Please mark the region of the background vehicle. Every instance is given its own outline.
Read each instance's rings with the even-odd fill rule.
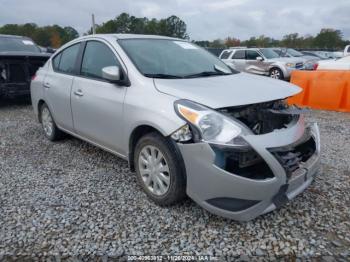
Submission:
[[[346,56],[337,60],[327,60],[319,61],[318,63],[317,70],[350,70],[350,56]]]
[[[326,51],[312,51],[315,53],[322,56],[326,57],[326,59],[338,59],[343,57],[343,52]]]
[[[317,58],[321,60],[325,60],[330,58],[329,57],[325,55],[321,52],[313,51],[300,51],[303,55]]]
[[[31,85],[32,105],[48,139],[57,140],[66,132],[100,147],[129,161],[130,167],[136,170],[137,180],[148,197],[159,205],[167,206],[179,202],[187,195],[207,210],[219,215],[240,220],[248,220],[279,207],[304,190],[311,182],[317,170],[319,161],[319,132],[316,124],[306,125],[303,117],[297,109],[291,110],[283,100],[299,92],[300,88],[289,83],[233,71],[219,59],[198,46],[180,39],[146,35],[117,35],[88,36],[77,39],[60,48],[44,67],[38,71]]]
[[[48,53],[52,54],[57,50],[50,47],[48,47],[38,46],[41,52],[44,53]]]
[[[8,97],[21,96],[25,95],[28,96],[30,92],[30,84],[31,78],[35,73],[39,67],[43,66],[50,56],[49,54],[41,53],[40,49],[30,38],[10,35],[0,35],[0,96]]]
[[[346,56],[350,55],[350,45],[347,45],[344,49],[344,54],[342,55]]]
[[[302,59],[294,58],[287,58],[281,57],[275,52],[270,48],[233,48],[229,49],[223,50],[219,57],[228,65],[232,68],[239,71],[244,72],[261,75],[266,75],[276,79],[289,79],[292,71],[298,69],[303,69],[303,64]]]
[[[304,65],[304,69],[307,70],[314,70],[316,67],[317,63],[320,59],[320,58],[313,56],[303,54],[303,53],[291,48],[273,48],[273,49],[280,57],[284,57],[297,58],[302,60]]]

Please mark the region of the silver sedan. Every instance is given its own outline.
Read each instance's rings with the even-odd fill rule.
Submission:
[[[35,114],[42,125],[45,136],[52,141],[60,139],[67,133],[79,138],[110,152],[128,161],[131,169],[136,171],[138,182],[149,198],[159,205],[168,206],[179,202],[188,196],[212,213],[237,220],[249,220],[280,207],[305,189],[312,181],[318,169],[320,150],[319,132],[316,123],[306,123],[301,110],[288,106],[285,99],[300,92],[300,88],[285,82],[237,72],[231,69],[220,60],[198,46],[180,39],[156,36],[111,34],[86,36],[76,39],[60,48],[36,74],[31,83],[31,97]]]

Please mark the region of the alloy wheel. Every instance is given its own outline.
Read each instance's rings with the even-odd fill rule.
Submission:
[[[270,77],[276,79],[280,79],[281,78],[281,74],[279,70],[277,69],[275,69],[271,71]]]

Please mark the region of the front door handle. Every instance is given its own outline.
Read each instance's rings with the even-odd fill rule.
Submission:
[[[75,95],[81,97],[83,96],[83,93],[81,89],[80,89],[76,91],[74,91],[74,93]]]
[[[49,82],[44,82],[44,87],[46,88],[50,88],[51,86]]]

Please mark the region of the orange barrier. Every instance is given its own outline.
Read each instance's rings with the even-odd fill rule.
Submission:
[[[303,89],[301,93],[288,99],[288,103],[304,107],[310,107],[316,109],[333,110],[343,112],[350,112],[350,71],[323,71],[293,71],[291,77],[291,83],[297,85]]]

